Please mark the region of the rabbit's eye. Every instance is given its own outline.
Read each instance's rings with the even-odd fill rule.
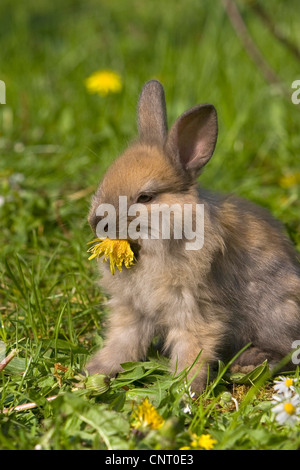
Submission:
[[[146,203],[150,202],[153,198],[153,196],[148,194],[141,194],[137,199],[137,203]]]

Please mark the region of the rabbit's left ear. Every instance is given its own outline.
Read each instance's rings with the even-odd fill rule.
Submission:
[[[161,83],[156,80],[151,80],[145,84],[140,95],[138,105],[138,127],[140,140],[145,143],[152,145],[154,144],[163,146],[167,133],[167,118],[165,98],[164,91]]]
[[[188,110],[177,119],[169,131],[166,141],[165,148],[168,155],[176,166],[179,166],[185,170],[197,175],[201,169],[210,159],[214,151],[217,139],[218,132],[217,113],[213,105],[207,104],[203,104],[194,107]]]

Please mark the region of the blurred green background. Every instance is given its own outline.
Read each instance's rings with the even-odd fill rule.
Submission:
[[[221,1],[199,0],[141,2],[136,0],[63,0],[16,1],[0,0],[0,79],[6,83],[6,105],[0,105],[0,151],[1,239],[2,253],[10,254],[17,249],[24,251],[31,245],[33,230],[41,237],[51,239],[57,229],[72,233],[78,229],[83,230],[82,238],[90,238],[90,233],[86,223],[90,194],[109,164],[136,134],[136,102],[143,83],[153,77],[161,80],[165,88],[170,123],[187,108],[199,102],[211,102],[217,107],[219,118],[219,138],[214,157],[202,176],[202,184],[211,189],[238,193],[266,206],[287,225],[295,241],[299,228],[300,144],[299,105],[294,105],[289,97],[282,94],[277,86],[266,81],[259,67],[252,61],[232,26]],[[286,2],[273,0],[269,3],[241,0],[237,4],[253,40],[290,95],[292,82],[300,78],[299,61],[266,27],[252,7],[256,4],[261,5],[284,36],[297,45],[300,41],[298,0]],[[104,97],[88,93],[84,81],[93,71],[108,69],[120,74],[123,85],[122,92]],[[83,189],[82,197],[75,194]]]

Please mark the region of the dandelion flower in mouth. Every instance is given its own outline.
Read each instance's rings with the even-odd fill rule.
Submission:
[[[120,75],[112,71],[108,70],[101,70],[95,72],[91,75],[85,80],[85,85],[87,89],[90,93],[97,93],[102,96],[106,96],[110,94],[119,93],[122,89],[122,83]]]
[[[135,259],[133,251],[131,250],[130,243],[126,240],[114,240],[107,238],[98,238],[88,243],[94,243],[94,245],[88,249],[88,253],[92,253],[88,260],[96,258],[98,259],[103,256],[104,257],[103,262],[105,262],[109,257],[110,261],[110,269],[112,274],[116,273],[115,272],[115,265],[121,273],[123,263],[126,268],[130,268],[134,263]]]
[[[272,402],[276,405],[272,409],[273,413],[275,413],[276,417],[276,421],[280,424],[287,424],[291,425],[300,420],[298,416],[300,410],[298,406],[300,402],[300,398],[297,394],[291,397],[284,397],[276,395],[274,397],[273,395],[274,401]]]
[[[149,427],[152,429],[160,429],[164,423],[164,419],[160,415],[155,408],[149,401],[147,398],[142,401],[142,403],[133,410],[132,415],[133,420],[132,427],[136,429],[140,428]]]

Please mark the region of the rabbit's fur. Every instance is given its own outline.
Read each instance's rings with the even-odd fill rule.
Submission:
[[[163,88],[158,81],[149,81],[144,87],[140,96],[138,110],[139,140],[131,145],[109,168],[93,199],[88,221],[95,232],[98,220],[96,208],[103,203],[113,204],[118,212],[118,195],[128,196],[128,205],[137,202],[141,194],[151,195],[152,201],[156,203],[204,205],[204,246],[198,250],[186,250],[184,239],[137,240],[133,245],[137,260],[133,267],[111,274],[108,263],[98,262],[102,275],[102,285],[109,294],[110,318],[105,346],[87,364],[88,372],[114,374],[122,370],[120,363],[144,359],[153,336],[161,336],[165,352],[170,354],[172,369],[179,371],[190,366],[198,355],[198,362],[190,373],[191,377],[199,368],[199,372],[193,383],[193,388],[200,393],[206,383],[207,367],[219,359],[229,360],[249,342],[253,345],[240,356],[239,362],[242,366],[257,365],[266,359],[275,364],[291,352],[293,341],[300,340],[300,267],[296,252],[277,221],[265,210],[249,202],[234,196],[219,196],[198,188],[196,181],[202,168],[212,156],[217,138],[217,115],[213,105],[198,105],[180,116],[168,132],[167,127],[166,112]]]

